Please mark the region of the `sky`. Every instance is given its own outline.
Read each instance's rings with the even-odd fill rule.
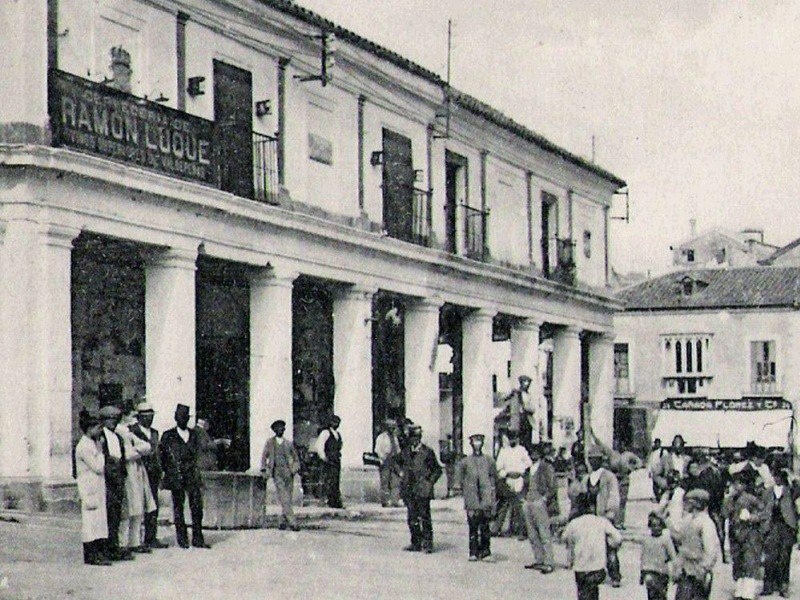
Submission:
[[[689,219],[696,218],[699,231],[715,227],[734,230],[764,228],[767,242],[782,246],[800,235],[800,3],[760,0],[751,2],[691,0],[682,1],[600,0],[561,1],[521,0],[297,0],[300,4],[444,76],[446,71],[447,21],[453,19],[452,85],[488,103],[570,151],[590,158],[593,135],[596,140],[596,162],[629,182],[631,222],[613,221],[611,263],[619,271],[664,271],[672,261],[669,247],[689,237]],[[624,215],[624,199],[616,200],[613,215]]]

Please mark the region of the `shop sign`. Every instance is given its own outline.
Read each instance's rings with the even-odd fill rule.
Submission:
[[[759,397],[758,398],[720,399],[693,398],[689,399],[673,398],[662,401],[659,407],[663,410],[675,410],[698,411],[706,410],[727,411],[749,411],[772,410],[793,410],[790,402],[782,398],[768,397]]]
[[[164,174],[197,181],[219,188],[219,163],[214,135],[214,123],[73,75],[59,71],[53,71],[50,80],[50,111],[53,145],[72,148],[154,170]]]

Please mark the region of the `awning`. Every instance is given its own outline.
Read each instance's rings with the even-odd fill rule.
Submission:
[[[659,438],[664,445],[669,445],[675,435],[682,435],[687,446],[740,448],[752,441],[764,447],[776,447],[785,448],[789,446],[792,417],[792,411],[784,409],[776,410],[680,410],[660,409],[652,434],[652,439]]]

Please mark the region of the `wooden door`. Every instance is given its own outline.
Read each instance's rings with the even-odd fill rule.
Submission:
[[[402,135],[387,129],[383,129],[383,217],[384,227],[391,237],[411,241],[413,236],[413,194],[415,177],[412,156],[412,144],[410,139]]]
[[[214,59],[214,109],[217,143],[219,148],[220,164],[221,189],[246,198],[252,198],[254,193],[252,124],[253,114],[252,76],[250,72]]]

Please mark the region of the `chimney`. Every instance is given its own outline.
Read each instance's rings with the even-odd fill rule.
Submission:
[[[689,222],[690,226],[690,238],[692,238],[696,237],[697,233],[697,221],[695,218],[691,218]]]

